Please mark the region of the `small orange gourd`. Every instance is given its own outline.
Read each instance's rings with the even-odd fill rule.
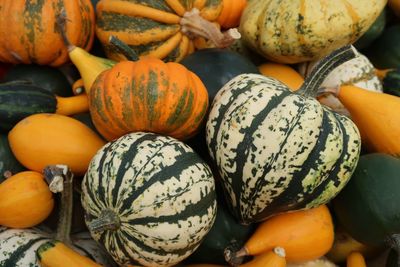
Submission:
[[[105,143],[96,133],[84,124],[77,120],[63,115],[55,114],[42,113],[29,116],[17,123],[9,133],[8,138],[12,152],[20,163],[30,170],[41,172],[45,166],[56,164],[64,164],[69,166],[76,175],[83,175],[87,170],[90,160],[94,155]]]
[[[259,255],[276,247],[283,247],[286,253],[286,260],[289,262],[301,262],[313,260],[319,258],[327,253],[333,244],[334,238],[334,228],[330,212],[326,205],[322,205],[316,208],[280,214],[260,223],[253,234],[245,244],[244,247],[235,254],[232,259],[238,258],[247,255]]]
[[[50,190],[41,173],[32,171],[25,171],[16,174],[10,177],[0,184],[0,225],[12,228],[26,228],[35,226],[47,218],[53,209],[54,205],[53,195]]]
[[[264,63],[259,66],[258,67],[259,71],[265,76],[271,77],[276,79],[287,85],[291,90],[295,91],[299,89],[304,82],[304,80],[302,76],[295,70],[291,67],[285,64],[269,62],[268,63]]]
[[[363,256],[360,252],[353,252],[349,254],[347,258],[347,262],[346,266],[349,267],[367,267],[365,260]]]
[[[352,119],[360,131],[361,138],[368,151],[386,153],[395,156],[400,156],[400,144],[399,140],[400,132],[400,118],[397,114],[400,110],[400,97],[383,93],[378,93],[365,90],[355,86],[347,85],[339,87],[337,94],[338,98],[349,111]]]
[[[221,12],[217,20],[218,24],[222,27],[221,28],[227,29],[239,26],[240,22],[241,15],[247,3],[247,0],[223,0],[223,7]]]
[[[38,259],[42,267],[102,267],[101,265],[95,262],[91,259],[87,257],[83,256],[61,242],[53,240],[45,243],[41,245],[38,249],[36,253]]]

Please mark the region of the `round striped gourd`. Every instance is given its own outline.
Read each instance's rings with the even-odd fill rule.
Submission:
[[[236,77],[229,82],[219,91],[214,100],[206,127],[208,149],[217,166],[222,179],[225,194],[229,200],[230,206],[235,216],[243,223],[249,223],[266,219],[280,212],[312,208],[327,202],[341,190],[351,176],[359,157],[361,141],[358,130],[351,120],[324,107],[315,99],[309,96],[316,92],[327,73],[339,64],[355,55],[349,46],[336,51],[320,63],[298,91],[292,92],[288,87],[277,80],[256,74],[243,74]]]
[[[206,114],[208,107],[208,94],[204,85],[197,75],[187,69],[183,65],[173,62],[166,63],[156,58],[145,57],[136,61],[126,61],[120,62],[99,75],[88,93],[90,113],[94,124],[103,137],[108,140],[116,139],[130,132],[147,131],[171,136],[178,139],[183,140],[193,136],[198,130]]]
[[[0,266],[5,267],[42,267],[39,263],[36,257],[36,249],[42,244],[48,241],[52,240],[52,234],[42,230],[34,228],[28,229],[10,229],[0,226]],[[94,259],[98,262],[104,264],[104,266],[111,266],[107,263],[108,260],[101,251],[96,243],[87,232],[72,236],[73,245],[73,249],[79,253]]]
[[[101,42],[108,57],[118,61],[126,58],[123,55],[109,45],[109,38],[113,34],[126,43],[137,52],[141,56],[147,55],[162,59],[165,61],[179,61],[187,55],[191,53],[196,49],[204,48],[210,44],[205,43],[204,38],[209,39],[218,47],[226,47],[233,41],[232,36],[229,31],[225,34],[221,33],[216,23],[223,7],[223,0],[204,1],[194,0],[164,0],[142,1],[100,0],[96,7],[97,16],[96,19],[96,35]]]
[[[373,65],[366,56],[359,54],[359,56],[344,63],[333,70],[324,80],[320,87],[321,89],[326,88],[336,88],[342,85],[354,85],[367,90],[377,92],[383,92],[383,86],[377,75]],[[349,112],[337,98],[332,94],[323,94],[317,98],[321,103],[329,107],[335,111],[348,116]],[[303,63],[300,67],[300,71],[303,76],[308,76],[319,61],[313,61],[311,62]]]
[[[82,183],[82,203],[86,213],[85,219],[93,238],[103,244],[109,253],[118,264],[122,266],[130,265],[153,266],[170,266],[178,263],[190,255],[198,246],[212,226],[216,215],[216,200],[214,180],[210,168],[191,148],[174,138],[148,133],[139,132],[126,135],[104,146],[93,159]]]
[[[68,61],[68,52],[56,22],[57,18],[65,14],[66,18],[70,23],[66,29],[66,34],[72,43],[87,50],[91,48],[94,37],[94,10],[90,0],[43,0],[39,1],[23,0],[18,1],[12,0],[2,0],[0,3],[0,31],[2,34],[0,40],[0,61],[15,64],[30,64],[49,65],[54,67],[62,65]]]
[[[242,15],[240,26],[240,32],[245,43],[270,60],[279,63],[296,63],[319,59],[342,46],[354,43],[361,35],[367,31],[386,5],[387,0],[370,0],[367,5],[365,0],[350,0],[328,1],[316,0],[312,1],[288,0],[260,0],[249,2]]]

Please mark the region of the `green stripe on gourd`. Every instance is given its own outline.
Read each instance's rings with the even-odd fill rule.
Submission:
[[[225,193],[236,217],[245,224],[263,220],[280,212],[311,208],[326,203],[340,191],[350,178],[359,157],[361,141],[358,130],[349,118],[339,115],[320,105],[318,101],[310,96],[314,95],[327,74],[338,65],[355,55],[349,46],[337,51],[318,64],[299,91],[293,93],[284,85],[277,80],[256,74],[242,74],[229,81],[218,93],[214,101],[206,127],[208,148],[211,156],[215,162],[221,175]]]
[[[82,204],[87,214],[86,219],[93,238],[103,244],[110,254],[118,264],[140,264],[146,266],[168,266],[178,263],[190,255],[199,245],[205,235],[211,227],[215,219],[216,205],[215,186],[211,171],[205,162],[186,145],[170,137],[138,132],[126,135],[105,145],[93,158],[82,184]]]

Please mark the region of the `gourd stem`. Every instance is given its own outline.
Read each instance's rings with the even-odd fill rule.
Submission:
[[[55,239],[60,241],[68,245],[72,244],[71,243],[70,236],[71,226],[73,207],[73,174],[67,165],[49,165],[43,170],[45,178],[49,185],[50,190],[54,193],[61,192],[61,205],[59,213],[59,218],[56,232]]]
[[[89,107],[88,98],[86,94],[82,94],[78,95],[69,97],[64,97],[56,96],[57,102],[57,106],[56,113],[59,114],[68,116],[72,115],[89,111]]]
[[[117,230],[120,226],[120,220],[117,214],[113,211],[109,209],[107,209],[102,211],[98,217],[98,218],[91,220],[87,225],[90,232],[99,233],[108,230]]]
[[[185,12],[183,16],[180,21],[180,25],[182,26],[182,32],[186,34],[189,38],[202,37],[211,41],[216,47],[221,48],[225,48],[230,46],[233,42],[241,37],[239,32],[235,29],[231,29],[225,32],[221,32],[217,25],[201,17],[200,12],[197,8],[193,8],[191,11]]]
[[[397,266],[400,266],[400,234],[393,234],[388,238],[387,242],[390,247],[394,250],[396,251],[397,255]]]
[[[128,60],[133,61],[138,61],[139,59],[139,57],[135,51],[125,43],[115,36],[111,35],[109,38],[109,42],[113,47],[116,50],[120,53],[124,55]]]
[[[307,76],[302,86],[295,93],[299,94],[304,96],[315,97],[318,92],[320,86],[329,73],[338,66],[342,64],[347,61],[356,57],[358,53],[355,48],[351,45],[347,45],[334,51],[330,54],[317,63],[315,67],[311,72],[309,76]]]
[[[225,261],[229,263],[229,265],[233,266],[237,266],[241,264],[243,261],[245,256],[248,256],[249,254],[245,246],[238,251],[235,252],[228,248],[224,250],[224,255]]]

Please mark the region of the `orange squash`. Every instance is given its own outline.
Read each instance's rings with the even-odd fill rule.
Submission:
[[[367,267],[365,260],[363,256],[360,252],[353,252],[349,254],[347,258],[347,262],[346,266],[349,267]]]
[[[66,1],[50,0],[43,1],[21,0],[17,1],[13,0],[2,0],[0,3],[0,61],[15,64],[23,63],[28,64],[34,63],[42,65],[59,66],[67,62],[68,58],[68,52],[55,20],[64,12],[70,24],[66,30],[66,34],[71,42],[87,50],[91,48],[94,37],[94,10],[90,0],[70,0]]]
[[[223,0],[223,7],[221,12],[217,20],[217,21],[221,27],[222,28],[227,29],[239,26],[240,22],[241,15],[247,3],[247,0]]]
[[[358,87],[348,85],[339,87],[337,94],[338,98],[349,111],[352,119],[360,131],[362,140],[368,151],[386,153],[395,156],[400,156],[400,144],[399,140],[400,132],[400,118],[396,112],[400,111],[400,97],[383,93],[379,93],[368,91]]]
[[[42,113],[30,116],[17,123],[9,133],[8,138],[12,152],[20,163],[30,170],[41,172],[45,166],[55,164],[64,164],[69,166],[76,175],[83,175],[86,171],[90,161],[94,155],[105,143],[101,138],[88,127],[79,121],[63,115]]]
[[[91,259],[80,254],[72,249],[61,242],[57,241],[49,241],[39,246],[36,253],[39,261],[42,267],[103,267],[99,264],[98,264]]]
[[[303,211],[298,211],[277,215],[259,224],[256,230],[246,243],[243,248],[236,253],[232,259],[238,258],[247,255],[259,255],[279,246],[285,249],[287,262],[301,262],[313,260],[319,258],[328,252],[332,245],[334,240],[334,228],[330,212],[326,205],[321,205],[319,207]]]
[[[264,63],[259,66],[258,67],[260,72],[265,76],[271,77],[276,79],[287,85],[291,90],[295,91],[299,89],[304,82],[304,80],[302,76],[295,70],[291,67],[285,64],[269,62],[270,63]]]
[[[25,171],[16,174],[10,177],[0,184],[0,225],[12,228],[26,228],[34,226],[38,224],[48,217],[54,206],[54,201],[53,196],[42,174],[34,171]]]

